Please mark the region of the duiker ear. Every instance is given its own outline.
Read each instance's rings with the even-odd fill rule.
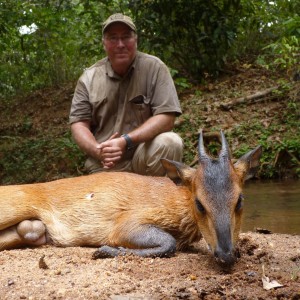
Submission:
[[[234,165],[234,167],[237,172],[240,176],[243,181],[245,181],[253,177],[257,171],[259,166],[259,161],[262,154],[262,147],[258,146],[241,157]]]
[[[193,175],[196,170],[182,163],[177,162],[175,161],[162,158],[161,160],[160,160],[163,166],[167,173],[167,176],[173,181],[177,184],[181,184],[182,183],[186,185],[188,185],[191,181]]]

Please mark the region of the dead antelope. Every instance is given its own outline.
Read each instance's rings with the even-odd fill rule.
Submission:
[[[101,247],[93,254],[93,258],[112,257],[129,253],[145,257],[166,257],[174,254],[176,249],[183,249],[203,236],[217,260],[228,267],[235,262],[234,247],[239,235],[243,205],[242,186],[244,181],[253,176],[258,166],[261,153],[260,146],[244,155],[234,165],[231,161],[229,148],[223,132],[221,132],[222,147],[218,159],[211,158],[204,150],[202,131],[199,138],[199,166],[194,169],[176,161],[161,160],[171,180],[166,177],[153,177],[137,175],[132,173],[107,172],[44,183],[4,186],[0,187],[0,250],[30,245],[36,246],[48,243],[58,246],[94,246]]]

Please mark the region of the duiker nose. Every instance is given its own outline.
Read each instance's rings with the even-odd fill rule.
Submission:
[[[222,266],[227,268],[232,266],[236,261],[236,258],[233,247],[225,251],[218,246],[214,252],[214,255],[216,259],[217,262]]]

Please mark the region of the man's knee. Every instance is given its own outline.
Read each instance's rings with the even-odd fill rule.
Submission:
[[[182,161],[183,147],[183,142],[180,136],[177,134],[173,132],[168,132],[157,135],[151,142],[153,148],[157,151],[161,153],[161,157],[170,159],[178,161]]]
[[[140,174],[146,175],[159,176],[164,176],[166,173],[160,161],[161,158],[166,158],[170,160],[181,161],[183,152],[183,144],[182,140],[178,134],[172,132],[168,132],[157,135],[153,140],[140,145],[137,150],[133,159],[132,164],[133,172]]]

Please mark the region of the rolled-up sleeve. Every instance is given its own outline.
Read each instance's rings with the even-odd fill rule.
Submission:
[[[157,72],[153,79],[151,91],[151,103],[153,115],[164,113],[168,113],[172,112],[179,116],[182,113],[177,93],[174,83],[168,68],[165,64],[160,64]]]
[[[84,81],[84,73],[80,78],[77,83],[72,101],[69,117],[69,124],[71,124],[80,121],[87,120],[91,120],[92,118],[92,108],[91,104],[89,100],[89,92],[86,85]]]

